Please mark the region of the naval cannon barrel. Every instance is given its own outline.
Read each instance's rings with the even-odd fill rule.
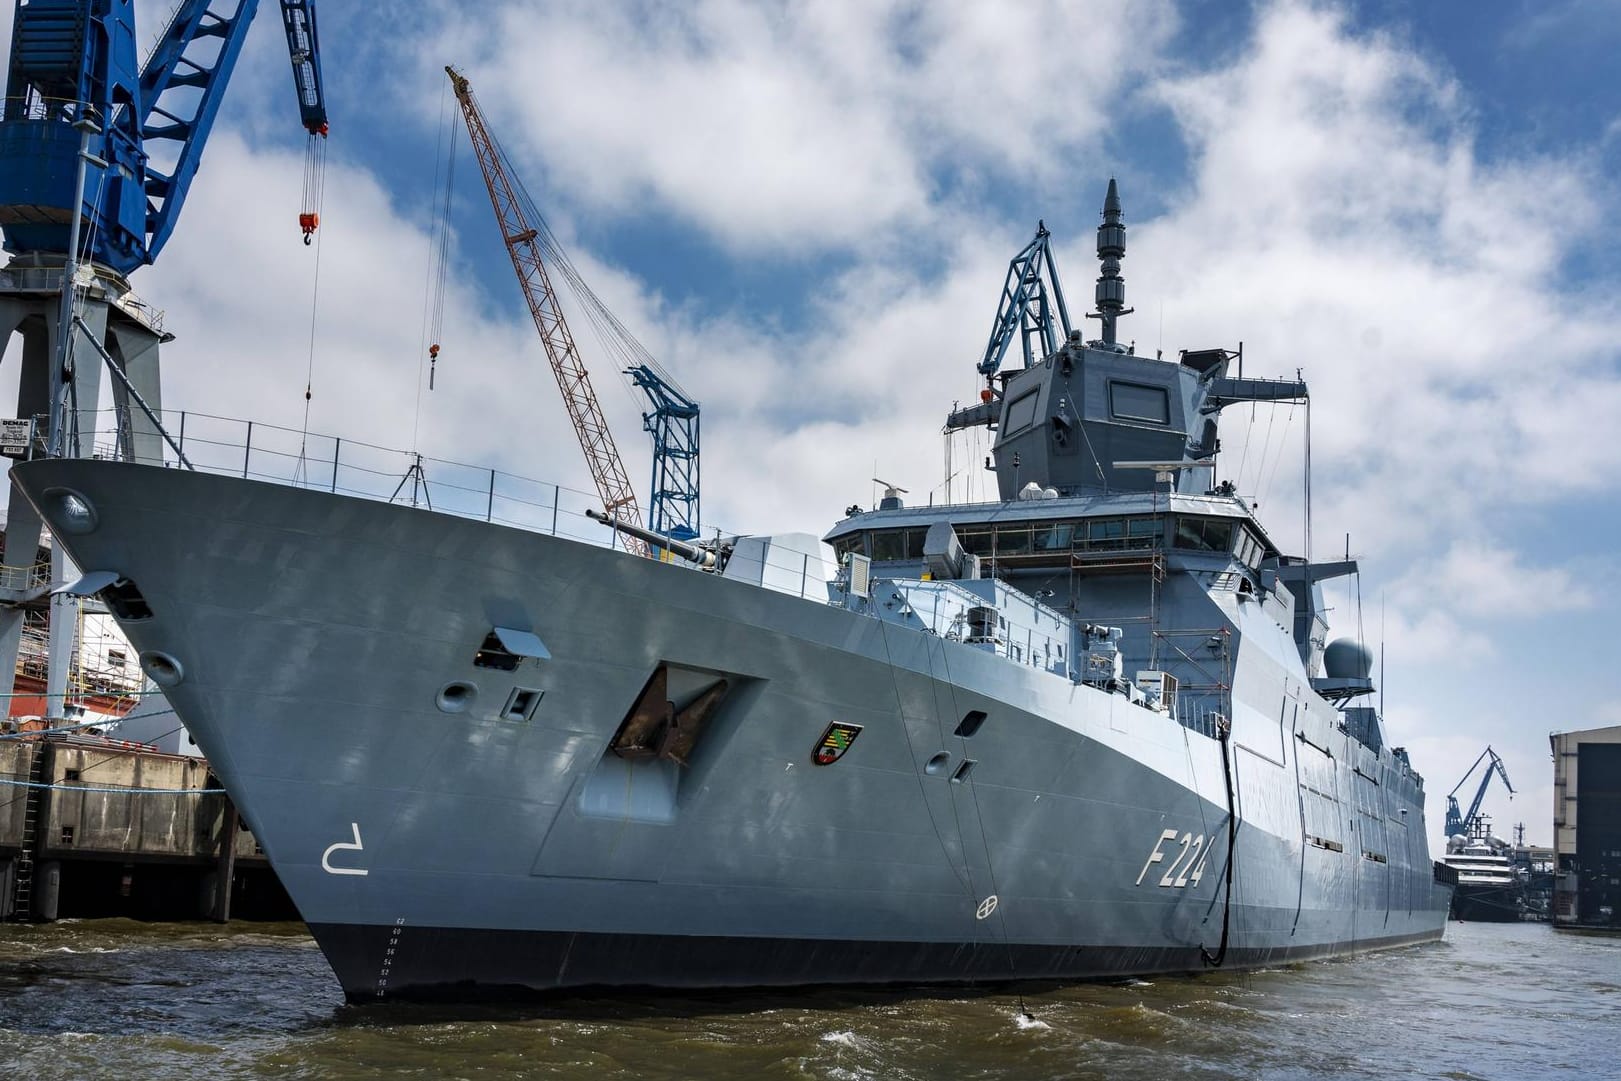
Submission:
[[[588,508],[585,513],[589,517],[617,531],[668,551],[706,570],[717,570],[718,562],[716,553],[663,535],[634,524],[623,521],[607,513]]]

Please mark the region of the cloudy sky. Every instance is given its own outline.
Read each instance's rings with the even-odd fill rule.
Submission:
[[[436,199],[454,110],[442,66],[461,67],[527,187],[597,292],[703,406],[703,521],[732,531],[824,530],[850,503],[872,505],[874,475],[909,487],[915,500],[980,497],[992,487],[970,471],[945,487],[944,413],[979,389],[976,371],[1009,259],[1045,219],[1076,310],[1090,299],[1093,231],[1107,179],[1118,177],[1128,220],[1126,337],[1145,351],[1244,345],[1249,374],[1304,375],[1313,389],[1313,533],[1318,555],[1360,554],[1361,588],[1336,596],[1335,631],[1383,643],[1388,733],[1428,778],[1430,831],[1438,841],[1445,796],[1488,742],[1504,756],[1519,797],[1495,787],[1485,803],[1502,835],[1522,820],[1533,843],[1551,840],[1550,731],[1621,723],[1621,667],[1609,658],[1621,471],[1620,251],[1621,85],[1611,69],[1621,41],[1618,0],[1112,3],[827,2],[388,1],[321,6],[323,61],[332,120],[320,249],[298,241],[303,141],[273,4],[263,5],[173,241],[134,286],[167,314],[166,405],[300,428],[310,381],[309,428],[591,488],[462,134],[451,193],[451,244],[436,390],[422,390]],[[1223,472],[1254,500],[1276,540],[1299,550],[1303,410],[1231,410],[1223,419]],[[581,345],[633,479],[644,489],[649,453],[635,397],[582,329]],[[979,461],[984,439],[961,436],[952,460]],[[166,6],[145,0],[143,40]]]

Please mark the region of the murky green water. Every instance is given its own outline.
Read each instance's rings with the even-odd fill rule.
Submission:
[[[917,994],[841,992],[577,999],[514,1009],[347,1005],[318,951],[299,925],[144,925],[123,921],[83,921],[46,926],[0,926],[0,1076],[51,1078],[582,1078],[823,1079],[853,1081],[866,1079],[1269,1078],[1621,1079],[1621,940],[1556,934],[1544,925],[1451,925],[1444,943],[1344,961],[1313,963],[1257,973],[1025,990],[1023,1019],[1016,994],[1005,991]]]

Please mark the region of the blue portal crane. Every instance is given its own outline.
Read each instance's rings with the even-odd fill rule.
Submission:
[[[159,347],[173,337],[163,329],[161,312],[134,298],[127,276],[154,260],[172,235],[259,0],[178,0],[143,65],[137,63],[135,0],[16,0],[0,124],[0,230],[12,259],[0,271],[0,358],[17,336],[21,343],[16,417],[42,426],[30,440],[36,453],[73,456],[100,452],[97,428],[103,366],[112,377],[117,453],[130,461],[164,463]],[[326,121],[313,0],[279,0],[303,125],[309,134],[301,224],[307,244],[316,226]],[[3,557],[12,564],[33,564],[43,526],[37,512],[13,489],[4,526]],[[0,680],[11,681],[28,595],[0,587]],[[53,649],[47,700],[62,708],[69,650]]]
[[[1015,337],[1020,339],[1026,369],[1055,351],[1071,335],[1071,327],[1056,267],[1049,246],[1050,235],[1043,222],[1039,222],[1035,238],[1011,260],[990,338],[977,370],[989,380],[996,375]],[[1041,352],[1035,353],[1032,339],[1039,339]]]
[[[652,435],[653,449],[650,526],[653,531],[678,540],[690,540],[698,537],[699,517],[699,405],[645,362],[626,371],[647,396],[653,412],[643,414],[644,429]]]
[[[1475,822],[1493,774],[1499,775],[1511,794],[1515,793],[1501,759],[1489,745],[1447,797],[1446,823],[1445,828],[1447,837],[1463,834],[1467,835]],[[1462,814],[1455,796],[1457,792],[1481,764],[1489,758],[1490,762],[1481,780],[1467,814]]]
[[[174,229],[259,0],[181,0],[143,66],[137,68],[133,0],[17,0],[0,135],[0,220],[8,252],[66,254],[76,199],[83,205],[83,250],[75,255],[123,275],[155,259]],[[303,125],[313,138],[325,135],[327,120],[321,82],[313,0],[280,0]],[[87,151],[96,168],[81,193],[74,191],[82,136],[87,126],[93,128]]]

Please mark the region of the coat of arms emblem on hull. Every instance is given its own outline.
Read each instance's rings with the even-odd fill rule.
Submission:
[[[826,729],[813,754],[813,762],[818,765],[827,765],[835,762],[844,755],[861,731],[862,726],[841,722],[833,722]]]

